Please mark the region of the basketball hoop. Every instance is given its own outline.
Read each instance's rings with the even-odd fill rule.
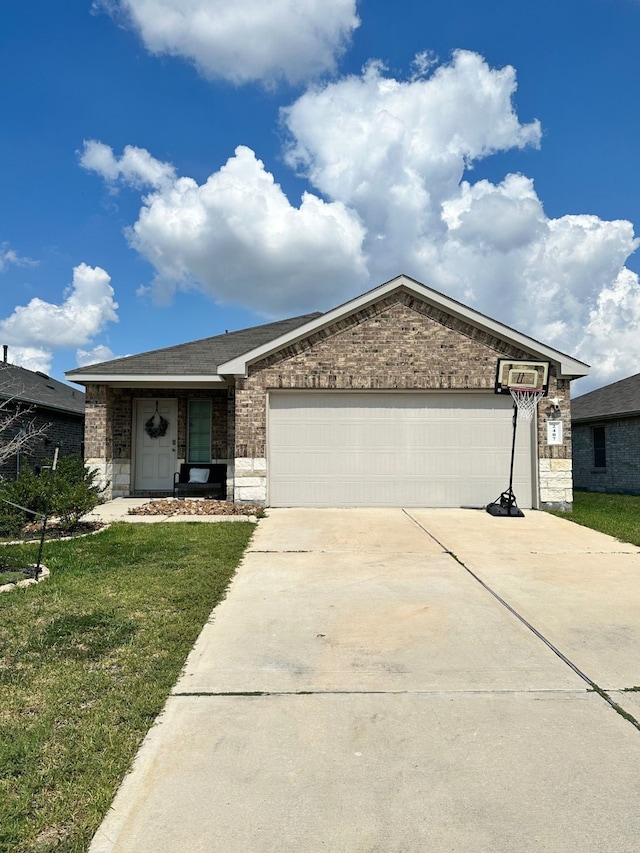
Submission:
[[[495,386],[495,394],[511,393],[514,403],[512,427],[511,456],[509,474],[509,486],[498,498],[486,507],[487,512],[494,516],[521,517],[525,514],[518,508],[513,488],[513,480],[517,422],[519,414],[523,421],[532,422],[540,400],[548,393],[550,363],[543,361],[498,358]]]
[[[510,387],[509,390],[517,407],[519,416],[525,421],[532,422],[539,401],[545,394],[545,390],[519,387]]]

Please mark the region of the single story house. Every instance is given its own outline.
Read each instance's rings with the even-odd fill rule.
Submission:
[[[498,357],[545,360],[551,363],[549,397],[561,399],[562,441],[549,442],[545,422],[549,414],[543,400],[533,424],[518,423],[514,487],[520,507],[566,506],[572,502],[570,380],[588,374],[588,366],[492,319],[408,277],[402,275],[326,313],[311,314],[68,371],[68,379],[86,386],[86,460],[110,485],[110,496],[170,494],[175,471],[183,461],[225,463],[229,498],[239,502],[257,502],[270,506],[483,506],[496,499],[508,484],[512,426],[512,400],[494,393]],[[148,425],[164,424],[162,436]]]
[[[43,433],[21,451],[6,458],[0,465],[0,479],[16,479],[22,466],[27,464],[31,467],[40,466],[52,458],[55,446],[59,446],[61,455],[82,454],[84,435],[84,393],[45,374],[8,363],[8,347],[4,346],[4,360],[0,362],[0,424],[12,420],[0,438],[4,445],[15,435],[30,425]],[[16,411],[19,417],[11,418]]]
[[[575,488],[591,491],[640,494],[640,374],[636,374],[578,397],[572,403],[572,426]]]

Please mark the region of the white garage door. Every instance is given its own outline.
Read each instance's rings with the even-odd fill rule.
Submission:
[[[512,400],[490,393],[433,392],[270,392],[268,427],[268,501],[271,506],[410,506],[437,507],[486,506],[508,487],[512,429]],[[532,506],[532,479],[531,424],[518,421],[514,489],[520,508]]]

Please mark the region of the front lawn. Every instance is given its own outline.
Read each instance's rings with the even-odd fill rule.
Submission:
[[[160,710],[212,608],[220,601],[256,525],[244,522],[207,524],[193,523],[118,524],[96,535],[71,541],[46,543],[43,561],[51,571],[51,578],[35,586],[0,594],[0,850],[24,853],[79,853],[85,851],[140,743]],[[3,547],[8,558],[14,550],[34,560],[37,545]]]
[[[605,533],[625,542],[640,546],[640,496],[575,491],[574,496],[573,511],[569,513],[561,512],[554,512],[558,516],[567,518],[577,523]]]

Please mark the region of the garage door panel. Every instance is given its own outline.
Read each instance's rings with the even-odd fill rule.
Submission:
[[[271,392],[269,410],[269,504],[276,506],[483,506],[495,499],[508,483],[512,427],[512,401],[492,394],[431,393]],[[532,467],[529,424],[519,424],[514,486],[521,507],[531,506]]]

